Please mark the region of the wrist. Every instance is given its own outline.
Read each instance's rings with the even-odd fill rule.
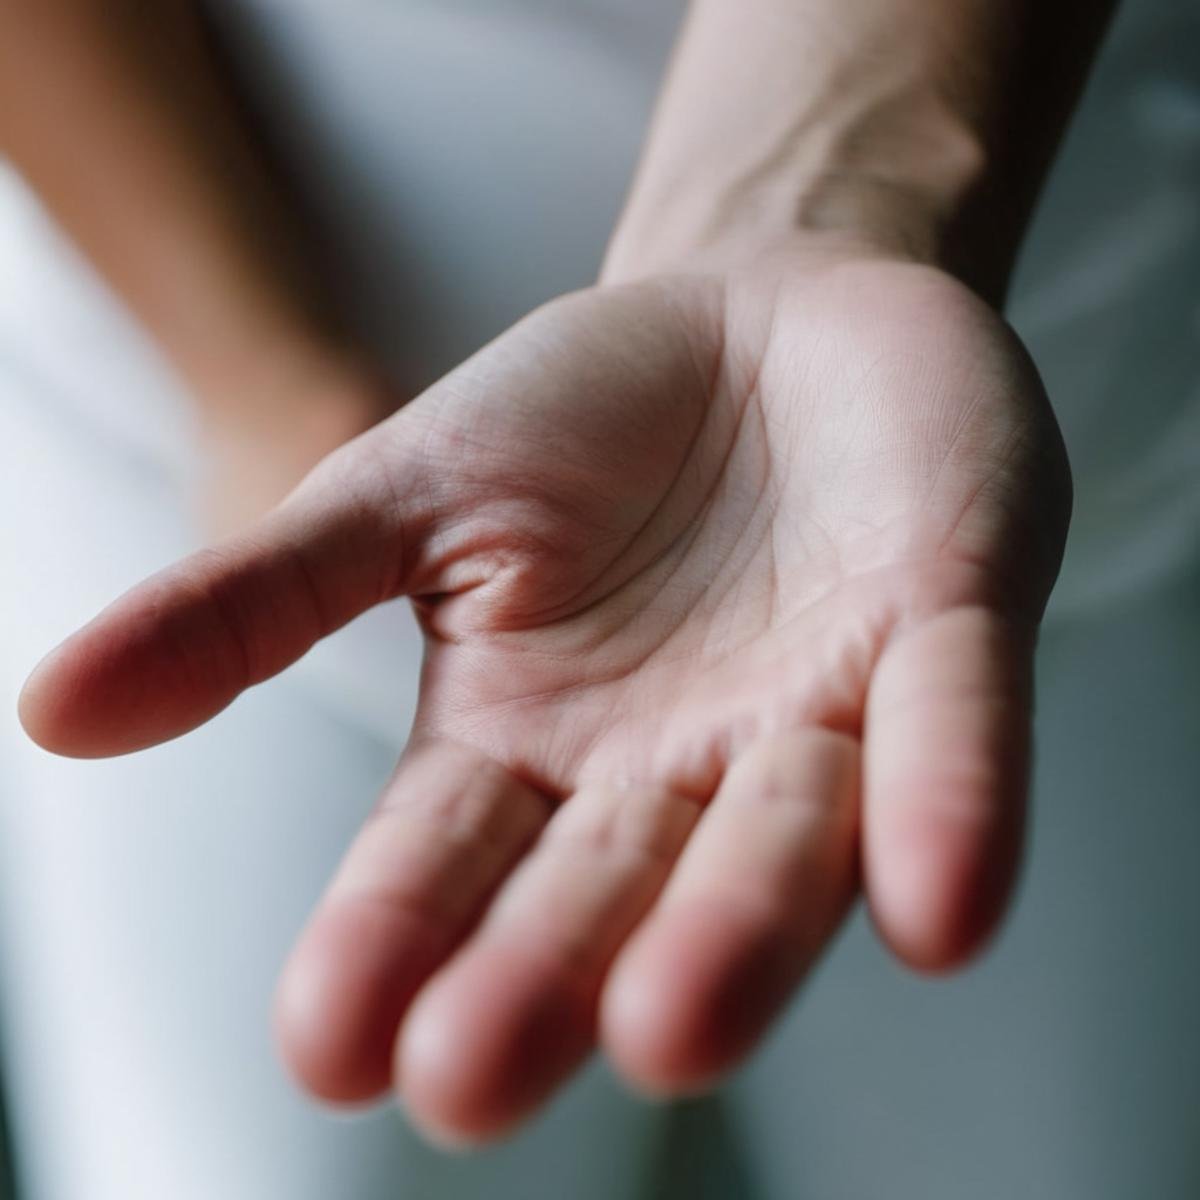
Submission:
[[[999,305],[1038,186],[1103,21],[1104,0],[1074,0],[1047,13],[1034,4],[981,5],[952,0],[867,0],[839,7],[826,0],[749,0],[742,6],[694,0],[629,199],[613,239],[601,278],[607,282],[673,270],[727,270],[783,242],[843,245],[938,266]]]
[[[602,282],[618,282],[652,274],[679,271],[726,272],[763,257],[865,257],[894,259],[935,266],[960,279],[998,307],[1002,302],[1019,239],[1020,223],[1017,214],[1004,211],[983,142],[967,127],[946,119],[941,132],[914,139],[919,148],[884,147],[878,157],[857,159],[796,151],[796,163],[779,167],[778,173],[726,178],[700,187],[636,194],[613,236],[601,275]]]

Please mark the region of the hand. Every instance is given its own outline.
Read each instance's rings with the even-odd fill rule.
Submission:
[[[282,506],[248,533],[182,562],[136,588],[52,654],[28,682],[21,710],[28,731],[47,748],[83,756],[132,751],[189,730],[359,612],[397,593],[412,595],[429,643],[414,733],[378,808],[353,845],[284,974],[277,1017],[285,1055],[309,1089],[335,1100],[365,1099],[393,1083],[420,1125],[447,1139],[485,1139],[525,1116],[600,1042],[630,1081],[658,1094],[706,1086],[748,1053],[838,926],[862,880],[880,934],[905,962],[931,971],[959,964],[993,928],[1014,871],[1026,783],[1032,650],[1037,620],[1057,568],[1069,507],[1069,482],[1056,428],[1033,369],[1010,331],[974,294],[933,269],[861,255],[800,250],[722,278],[677,276],[577,293],[539,310],[396,415],[325,460]]]

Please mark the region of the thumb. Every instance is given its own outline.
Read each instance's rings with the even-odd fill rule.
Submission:
[[[20,721],[31,737],[49,751],[77,757],[100,757],[138,750],[187,732],[216,714],[247,688],[269,678],[302,656],[312,645],[370,607],[404,592],[415,548],[421,543],[427,520],[418,509],[427,493],[416,465],[387,433],[387,463],[376,450],[381,432],[371,431],[325,458],[281,505],[244,533],[187,557],[133,588],[46,657],[27,680],[19,702]]]

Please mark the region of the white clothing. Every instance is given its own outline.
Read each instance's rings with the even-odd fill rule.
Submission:
[[[987,962],[960,979],[935,985],[900,973],[856,919],[772,1043],[717,1101],[668,1112],[627,1099],[598,1067],[515,1142],[463,1163],[428,1151],[391,1111],[333,1118],[299,1098],[268,1043],[267,1008],[278,964],[389,769],[413,710],[418,639],[402,606],[371,613],[189,737],[125,760],[75,763],[32,748],[9,716],[0,721],[0,906],[5,1066],[25,1200],[429,1200],[707,1197],[786,1200],[1042,1200],[1194,1197],[1200,1087],[1200,877],[1192,861],[1200,840],[1200,622],[1200,307],[1200,13],[1168,0],[1131,0],[1105,52],[1026,249],[1013,310],[1057,401],[1076,468],[1078,518],[1042,647],[1032,852],[1016,914]],[[348,262],[346,296],[365,335],[394,369],[444,370],[539,302],[593,277],[634,161],[683,0],[222,0],[216,12],[297,175]],[[12,174],[0,177],[0,565],[0,688],[7,711],[35,658],[121,590],[193,546],[179,493],[189,469],[189,416],[177,383]]]

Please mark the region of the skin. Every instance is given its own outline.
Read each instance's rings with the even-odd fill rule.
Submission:
[[[5,0],[0,6],[0,152],[19,168],[45,205],[153,338],[195,403],[196,433],[207,469],[193,503],[200,525],[213,538],[243,527],[277,503],[321,457],[394,410],[409,381],[384,381],[353,343],[331,297],[336,264],[319,231],[311,228],[270,145],[264,144],[197,4],[183,0]]]
[[[1037,614],[1051,582],[1066,522],[1066,467],[1036,375],[1008,329],[963,286],[924,266],[825,253],[725,280],[683,276],[583,292],[538,311],[388,421],[333,455],[263,524],[139,586],[43,662],[25,689],[21,717],[34,739],[55,751],[95,756],[137,749],[190,729],[358,612],[391,595],[414,596],[428,639],[414,736],[375,815],[352,847],[284,974],[278,1018],[285,1055],[308,1088],[333,1100],[363,1100],[395,1082],[415,1118],[437,1136],[474,1139],[500,1133],[544,1098],[600,1042],[631,1081],[663,1094],[706,1085],[751,1046],[843,918],[863,877],[879,928],[907,962],[935,970],[961,961],[993,927],[1013,872],[1024,795],[1030,657]]]
[[[303,1086],[332,1102],[362,1101],[393,1087],[418,1125],[444,1143],[480,1142],[514,1128],[599,1045],[633,1085],[663,1096],[709,1087],[751,1050],[862,893],[885,942],[911,967],[935,972],[962,964],[995,928],[1016,870],[1028,770],[1031,662],[1038,620],[1058,567],[1071,503],[1068,469],[1052,414],[1030,360],[996,311],[1023,219],[1080,70],[1043,85],[1045,140],[1017,163],[1002,115],[1028,103],[1008,94],[1013,66],[1067,44],[1082,64],[1101,25],[1096,5],[1087,36],[1023,7],[1000,37],[989,5],[864,3],[835,23],[826,5],[753,3],[753,19],[731,30],[729,5],[697,3],[600,284],[542,307],[387,419],[328,455],[264,518],[136,587],[50,655],[26,684],[20,715],[32,738],[57,753],[92,756],[130,752],[188,731],[359,613],[392,596],[411,596],[427,637],[415,731],[377,808],[348,852],[283,974],[276,1017],[282,1052]],[[894,72],[871,48],[899,40]],[[365,373],[351,370],[343,393],[362,396]],[[716,57],[737,32],[741,53]]]

